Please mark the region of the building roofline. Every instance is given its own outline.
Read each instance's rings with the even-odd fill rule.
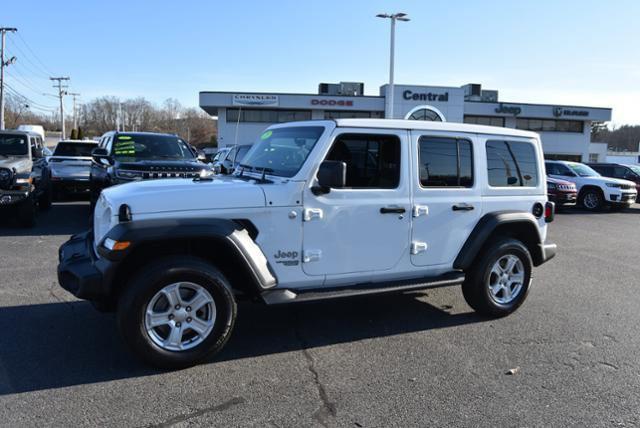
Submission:
[[[298,96],[332,97],[353,98],[373,98],[377,99],[384,98],[384,96],[366,95],[336,95],[324,94],[302,93],[288,93],[276,92],[244,91],[200,91],[199,94],[222,94],[226,95],[243,94],[270,95]]]

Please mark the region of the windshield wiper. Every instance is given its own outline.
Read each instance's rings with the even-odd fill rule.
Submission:
[[[244,169],[246,169],[250,171],[254,169],[254,167],[250,165],[239,163],[238,166]]]

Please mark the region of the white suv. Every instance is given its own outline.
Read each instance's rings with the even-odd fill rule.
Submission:
[[[620,209],[630,207],[636,200],[637,192],[635,183],[631,181],[613,178],[604,177],[588,166],[581,163],[565,161],[551,161],[549,160],[545,162],[547,174],[551,177],[561,179],[575,183],[578,191],[578,203],[588,210],[594,211],[602,209],[605,205],[609,205],[614,209]]]
[[[532,269],[555,256],[556,246],[546,242],[547,223],[553,219],[554,207],[547,199],[543,155],[538,134],[511,129],[426,121],[348,119],[278,124],[263,131],[232,176],[186,180],[158,180],[130,183],[105,189],[96,205],[93,230],[73,237],[60,248],[59,282],[66,290],[105,309],[115,309],[122,336],[139,357],[156,366],[175,368],[191,365],[222,349],[234,328],[237,298],[250,298],[272,305],[461,285],[465,300],[478,312],[490,316],[505,316],[522,305],[530,288]]]

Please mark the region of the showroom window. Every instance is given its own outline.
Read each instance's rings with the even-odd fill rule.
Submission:
[[[267,123],[276,123],[298,121],[311,120],[311,111],[307,110],[290,110],[268,109],[245,109],[229,108],[226,112],[226,121],[232,123],[238,122],[238,116],[240,116],[239,121],[242,122]]]
[[[583,133],[583,122],[581,121],[564,120],[544,119],[538,119],[518,118],[516,122],[516,129],[527,130],[538,132],[568,132]]]
[[[384,118],[384,112],[380,111],[334,111],[324,111],[324,119],[331,119],[354,118]]]
[[[426,137],[420,137],[419,142],[419,158],[420,184],[424,187],[462,187],[467,188],[473,186],[472,148],[471,141],[452,138]]]
[[[469,115],[464,117],[464,123],[490,126],[505,127],[505,120],[503,117],[481,116],[475,116]]]
[[[493,187],[511,187],[515,186],[534,187],[538,185],[538,170],[534,145],[526,142],[498,141],[488,141],[486,144],[489,185]]]

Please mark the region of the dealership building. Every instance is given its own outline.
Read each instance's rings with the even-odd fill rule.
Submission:
[[[264,129],[272,124],[293,121],[344,118],[409,118],[421,120],[445,120],[451,122],[479,124],[529,130],[540,133],[546,158],[580,161],[604,161],[607,153],[590,142],[591,122],[605,122],[611,120],[612,110],[607,108],[549,104],[536,104],[501,101],[497,90],[485,90],[478,84],[470,84],[458,87],[407,85],[395,84],[392,97],[390,85],[382,85],[378,96],[364,96],[364,84],[352,82],[342,82],[335,84],[320,83],[316,94],[200,91],[200,107],[211,115],[218,118],[218,141],[220,147],[236,144],[246,144],[254,142]]]

